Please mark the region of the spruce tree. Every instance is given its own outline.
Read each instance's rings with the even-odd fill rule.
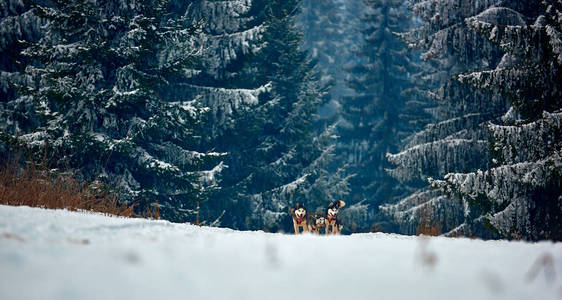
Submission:
[[[191,76],[187,82],[179,85],[173,92],[179,95],[187,95],[198,100],[198,105],[208,108],[208,125],[202,128],[202,143],[204,147],[212,148],[226,154],[219,189],[214,191],[210,198],[214,200],[201,205],[201,221],[236,228],[248,228],[246,220],[250,216],[248,203],[240,201],[235,185],[244,178],[247,166],[253,161],[254,157],[245,154],[257,145],[251,143],[256,134],[256,126],[261,126],[254,121],[258,116],[253,113],[263,103],[260,99],[271,87],[270,83],[254,82],[251,70],[247,70],[248,61],[255,56],[260,48],[257,40],[265,29],[263,18],[263,8],[252,1],[224,1],[196,1],[190,4],[186,15],[194,26],[198,20],[205,20],[201,28],[203,33],[196,38],[197,44],[201,45],[201,57],[194,67]]]
[[[299,11],[300,1],[254,1],[249,2],[229,1],[206,1],[191,7],[191,14],[209,19],[203,29],[202,44],[226,46],[220,53],[210,51],[204,54],[201,72],[193,77],[192,84],[212,110],[213,127],[208,129],[208,144],[225,153],[225,168],[222,174],[220,188],[213,196],[214,204],[205,208],[212,219],[227,211],[220,220],[221,225],[243,229],[289,230],[290,224],[287,216],[288,208],[296,202],[309,204],[312,210],[316,206],[326,205],[335,195],[345,193],[345,179],[333,184],[334,179],[325,168],[331,160],[333,127],[327,126],[323,133],[314,130],[315,114],[317,107],[326,97],[319,89],[306,53],[300,49],[301,36],[294,24]],[[222,10],[231,12],[232,16],[218,20],[214,13]],[[324,189],[328,185],[335,188]]]
[[[19,141],[29,146],[50,147],[55,164],[78,169],[83,177],[89,180],[95,179],[116,188],[123,200],[140,203],[136,208],[141,211],[150,206],[158,205],[162,217],[175,221],[191,221],[196,200],[204,200],[205,178],[211,177],[206,170],[216,170],[214,162],[220,154],[201,151],[197,131],[203,119],[203,109],[197,107],[190,99],[169,97],[165,92],[176,82],[181,82],[191,68],[190,64],[198,50],[193,41],[197,28],[183,26],[180,18],[169,18],[169,1],[86,1],[53,1],[53,6],[36,6],[39,15],[49,22],[43,38],[24,50],[23,54],[38,61],[26,67],[26,75],[33,79],[33,84],[20,85],[25,99],[35,108],[35,117],[41,124],[27,132],[19,132]]]
[[[518,180],[516,174],[531,172],[532,166],[520,164],[520,172],[508,165],[517,163],[504,154],[505,148],[514,149],[518,129],[506,125],[519,119],[517,115],[528,113],[534,116],[526,122],[539,119],[544,108],[550,106],[549,112],[557,105],[550,101],[538,101],[539,107],[533,110],[532,105],[523,112],[516,110],[537,101],[528,101],[531,90],[545,90],[535,84],[554,81],[557,73],[548,68],[535,67],[535,73],[545,75],[531,80],[514,76],[505,76],[504,81],[499,80],[501,73],[521,74],[521,66],[517,51],[510,50],[513,45],[534,53],[543,51],[539,43],[528,42],[522,35],[504,43],[495,43],[500,28],[530,28],[526,23],[536,17],[539,10],[536,2],[518,1],[485,1],[473,3],[464,3],[457,1],[418,1],[414,8],[421,15],[425,22],[423,26],[405,36],[411,43],[424,49],[422,56],[436,66],[436,74],[444,74],[438,89],[427,94],[438,99],[438,105],[434,111],[443,121],[433,123],[411,137],[403,152],[389,156],[398,167],[390,173],[404,181],[410,181],[414,178],[430,179],[432,190],[420,189],[397,204],[383,207],[384,212],[395,218],[404,233],[417,233],[423,223],[430,223],[449,235],[475,235],[483,237],[501,237],[513,232],[513,236],[535,239],[541,230],[529,229],[536,217],[532,217],[525,205],[532,206],[529,201],[532,188],[523,180]],[[550,139],[557,126],[551,122],[538,122],[526,128],[534,128]],[[555,173],[546,176],[540,186],[558,184]],[[554,217],[557,213],[545,214],[545,208],[536,208],[536,215]],[[543,62],[545,56],[537,55],[532,58]],[[531,153],[527,158],[534,156],[540,161],[543,157]],[[526,17],[513,10],[527,11]],[[547,221],[545,227],[552,227],[553,222]],[[491,24],[499,25],[495,32]],[[496,80],[492,85],[491,76]],[[508,100],[512,107],[509,111]]]
[[[356,8],[362,1],[319,0],[321,1],[304,0],[301,5],[302,9],[297,21],[297,26],[303,31],[302,46],[308,53],[311,60],[316,61],[320,76],[320,86],[330,88],[331,101],[326,107],[322,107],[321,112],[323,118],[333,118],[338,112],[340,98],[344,95],[350,93],[345,84],[346,73],[343,68],[352,60],[352,49],[360,44],[356,34],[359,30],[359,19],[354,17],[360,10]]]
[[[401,152],[387,156],[394,166],[388,173],[400,181],[414,187],[414,191],[395,205],[386,205],[380,208],[388,215],[394,219],[403,233],[415,234],[422,223],[432,223],[445,233],[465,222],[463,205],[439,194],[427,189],[427,179],[432,178],[441,178],[449,172],[474,170],[486,167],[488,162],[488,141],[489,134],[484,125],[487,121],[499,118],[506,110],[506,100],[502,97],[481,91],[458,82],[453,76],[457,74],[477,70],[488,66],[497,64],[502,54],[498,47],[489,43],[465,23],[464,19],[473,16],[486,9],[498,1],[480,1],[476,3],[455,0],[441,1],[413,1],[411,8],[422,21],[422,25],[401,36],[411,48],[421,50],[420,58],[426,61],[426,67],[419,76],[426,87],[418,88],[409,95],[422,100],[421,108],[432,115],[423,119],[432,122],[406,139]]]
[[[493,7],[466,21],[486,38],[502,47],[506,52],[503,60],[495,69],[475,72],[459,76],[460,81],[507,96],[512,110],[503,118],[501,123],[487,125],[492,134],[490,146],[492,158],[489,169],[465,174],[449,174],[444,181],[434,181],[433,186],[468,203],[471,213],[475,213],[487,229],[496,233],[498,237],[520,238],[532,240],[545,239],[562,240],[562,208],[560,204],[562,177],[561,167],[562,97],[561,47],[562,25],[559,19],[562,7],[559,3],[544,3],[533,23],[528,25],[524,20],[532,19],[538,11],[533,7],[517,6],[522,13],[507,7]],[[455,230],[460,234],[470,234],[472,228],[465,226]]]
[[[331,179],[322,170],[330,156],[329,141],[333,136],[325,133],[324,138],[314,138],[315,133],[313,128],[316,110],[322,99],[312,70],[312,66],[304,51],[300,50],[301,36],[294,23],[299,11],[300,1],[256,1],[256,5],[264,7],[264,24],[266,28],[260,41],[264,46],[249,64],[249,70],[258,70],[252,75],[259,84],[271,83],[271,89],[262,96],[263,105],[256,111],[255,120],[259,122],[261,128],[253,142],[257,147],[250,152],[255,161],[249,163],[249,173],[242,182],[238,183],[243,195],[248,198],[253,215],[250,220],[254,227],[270,227],[280,223],[285,231],[290,228],[287,216],[288,208],[296,202],[305,203],[313,210],[317,207],[325,206],[334,196],[325,192],[320,194],[317,186]],[[339,189],[338,194],[345,193],[345,189]],[[345,180],[339,183],[345,187]]]
[[[6,121],[0,123],[0,133],[16,135],[20,130],[28,130],[33,127],[37,127],[37,120],[32,118],[31,106],[28,101],[21,99],[14,84],[24,84],[28,83],[29,78],[24,75],[23,71],[30,62],[22,55],[22,51],[27,47],[29,43],[36,42],[42,37],[43,33],[42,29],[46,21],[38,16],[37,12],[28,1],[7,0],[0,3],[0,115],[0,119]],[[9,151],[4,143],[0,142],[0,156],[7,155]],[[14,101],[19,98],[21,101]]]
[[[349,78],[346,84],[354,91],[352,95],[343,98],[341,119],[338,134],[341,138],[338,144],[338,156],[346,165],[346,174],[355,176],[350,180],[351,193],[348,199],[349,204],[360,203],[371,206],[367,215],[363,217],[366,221],[360,225],[360,230],[368,230],[371,226],[379,205],[390,201],[400,190],[395,180],[386,174],[385,169],[389,166],[384,154],[397,150],[401,139],[404,138],[409,128],[399,121],[406,101],[402,93],[413,85],[409,74],[414,66],[406,47],[395,33],[407,30],[411,20],[404,5],[404,1],[394,0],[392,1],[363,1],[366,8],[360,17],[363,23],[362,36],[362,44],[357,53],[357,61],[353,67],[349,68]]]

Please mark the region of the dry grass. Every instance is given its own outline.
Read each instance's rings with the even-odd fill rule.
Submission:
[[[19,155],[14,155],[0,166],[0,204],[19,206],[24,205],[34,207],[75,210],[85,210],[126,217],[135,217],[134,206],[123,205],[118,202],[118,193],[111,193],[99,185],[92,184],[88,185],[76,180],[73,174],[66,172],[50,171],[46,163],[39,164],[31,162],[26,162],[25,167],[21,167]]]
[[[145,210],[141,215],[142,218],[146,218],[151,219],[158,220],[160,219],[159,206],[158,200],[156,200],[155,203],[155,205],[147,207]]]

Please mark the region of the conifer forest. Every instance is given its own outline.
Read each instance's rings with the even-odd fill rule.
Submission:
[[[0,161],[15,160],[22,167],[31,161],[45,165],[48,172],[69,174],[92,189],[114,194],[118,203],[132,207],[137,214],[155,210],[161,219],[243,230],[259,230],[291,233],[294,227],[288,210],[299,203],[312,212],[322,212],[331,201],[342,200],[347,204],[341,212],[344,234],[378,231],[411,235],[423,233],[453,237],[476,237],[484,239],[562,240],[562,0],[0,0]]]

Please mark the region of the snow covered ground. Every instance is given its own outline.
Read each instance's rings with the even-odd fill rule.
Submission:
[[[297,236],[259,232],[241,232],[227,229],[209,228],[158,221],[109,217],[97,214],[21,207],[0,206],[0,299],[277,299],[510,299],[562,299],[562,244],[549,242],[533,243],[442,238],[424,238],[384,234],[361,234],[331,237],[306,235]]]

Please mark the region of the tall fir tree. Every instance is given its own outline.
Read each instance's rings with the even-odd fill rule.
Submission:
[[[411,20],[403,0],[390,0],[388,1],[364,1],[365,8],[361,16],[363,24],[362,35],[362,44],[356,53],[357,57],[356,62],[349,70],[349,78],[346,84],[354,91],[352,95],[343,98],[341,118],[338,133],[341,138],[338,144],[338,156],[346,165],[346,174],[354,176],[350,181],[351,193],[347,200],[351,204],[370,205],[370,209],[364,211],[363,221],[359,226],[359,230],[369,230],[373,224],[380,204],[388,202],[401,191],[394,179],[386,174],[385,169],[389,167],[385,154],[397,150],[401,139],[405,136],[409,128],[399,121],[406,101],[402,93],[413,85],[409,74],[415,66],[405,45],[395,33],[408,30]]]
[[[249,163],[248,173],[241,182],[237,183],[238,193],[246,197],[253,215],[249,220],[253,227],[270,227],[281,222],[284,230],[290,228],[287,214],[288,208],[296,202],[307,204],[312,209],[324,206],[336,195],[345,194],[345,180],[340,180],[334,188],[322,191],[318,186],[327,185],[325,181],[333,181],[323,169],[331,157],[329,142],[333,135],[328,132],[315,139],[314,127],[315,112],[322,99],[312,67],[305,53],[300,49],[301,37],[294,23],[299,10],[300,1],[256,1],[255,5],[263,7],[265,31],[260,42],[262,46],[257,56],[248,63],[248,74],[260,85],[271,82],[271,88],[262,98],[263,103],[252,118],[260,124],[258,133],[252,143],[257,146],[250,153],[254,161]]]
[[[255,1],[199,1],[190,7],[189,15],[194,19],[201,17],[207,20],[200,40],[203,47],[203,57],[200,67],[186,88],[210,108],[210,117],[213,121],[206,131],[206,143],[217,151],[226,153],[220,187],[213,195],[213,202],[202,207],[204,217],[213,220],[220,217],[220,225],[243,229],[288,230],[290,224],[287,218],[288,207],[296,202],[320,202],[324,203],[336,195],[345,193],[345,180],[336,181],[324,167],[331,161],[333,148],[328,141],[333,140],[332,127],[327,126],[324,133],[315,131],[313,125],[317,105],[327,97],[317,87],[317,79],[313,76],[312,67],[304,52],[300,50],[301,36],[294,24],[294,20],[299,11],[300,1]]]
[[[343,97],[352,95],[354,91],[347,86],[346,81],[350,77],[346,69],[353,65],[355,60],[354,54],[362,43],[359,32],[362,27],[362,23],[359,17],[365,5],[362,0],[353,0],[349,1],[339,0],[323,0],[319,1],[309,0],[304,0],[301,5],[302,9],[297,21],[297,25],[303,32],[302,48],[308,52],[311,59],[316,62],[322,88],[328,90],[329,99],[319,108],[318,115],[326,122],[322,126],[338,119],[341,111]]]
[[[480,20],[509,27],[524,28],[540,11],[536,2],[518,1],[485,1],[465,4],[461,1],[415,1],[414,10],[424,19],[424,25],[404,36],[413,46],[423,48],[422,57],[430,61],[438,75],[439,89],[425,93],[436,99],[438,104],[431,112],[443,121],[430,124],[423,130],[412,136],[404,151],[389,157],[398,166],[390,173],[403,181],[411,181],[417,178],[428,179],[432,182],[432,190],[421,189],[395,205],[389,205],[382,208],[386,213],[395,218],[402,232],[412,234],[420,231],[421,226],[428,223],[449,235],[475,235],[483,237],[502,237],[487,215],[504,211],[506,202],[489,200],[495,196],[478,190],[477,183],[470,178],[480,178],[483,185],[486,180],[494,180],[494,171],[486,171],[498,164],[497,151],[503,147],[497,146],[497,127],[489,126],[489,122],[500,124],[513,117],[514,109],[508,111],[507,99],[514,103],[508,92],[499,93],[497,89],[482,89],[464,84],[472,82],[472,77],[486,76],[481,70],[503,70],[510,67],[517,60],[511,52],[503,53],[507,48],[488,41],[489,36],[483,35],[472,20]],[[518,186],[514,176],[504,181],[506,192]],[[445,184],[455,178],[457,191]],[[515,13],[513,9],[528,12],[526,16]],[[531,43],[526,45],[528,50],[534,48]],[[518,94],[518,99],[524,99],[524,94]],[[461,73],[467,73],[472,75],[455,76]],[[510,231],[503,227],[504,234]],[[467,179],[460,185],[461,178]]]
[[[458,198],[468,204],[471,213],[477,215],[486,228],[500,237],[517,238],[532,240],[547,239],[562,240],[562,207],[560,203],[562,179],[561,141],[562,123],[562,58],[561,54],[562,22],[559,17],[562,12],[561,2],[542,1],[543,6],[538,10],[534,7],[520,5],[516,7],[519,12],[507,7],[497,7],[491,8],[466,21],[486,38],[502,47],[506,52],[503,61],[494,69],[475,72],[459,76],[459,81],[503,95],[509,99],[511,109],[499,124],[489,124],[488,128],[492,134],[490,142],[492,160],[488,169],[479,172],[450,174],[442,181],[433,181],[433,187]],[[458,234],[472,234],[472,228],[463,225],[454,231]],[[529,20],[529,25],[523,20]]]
[[[42,39],[26,48],[22,53],[31,62],[25,69],[25,76],[31,79],[25,84],[18,83],[21,93],[15,101],[26,102],[32,109],[30,118],[38,120],[38,126],[11,136],[27,146],[49,148],[55,164],[78,169],[84,178],[115,186],[124,200],[138,203],[139,211],[154,205],[159,206],[161,217],[175,221],[191,221],[196,200],[204,200],[204,189],[216,183],[202,184],[209,175],[203,171],[213,169],[220,154],[201,152],[197,135],[204,111],[193,104],[192,99],[170,98],[165,93],[174,82],[183,80],[197,51],[193,38],[197,33],[197,27],[185,28],[180,21],[169,17],[169,1],[77,1],[53,1],[51,6],[35,5],[37,13],[48,25]]]
[[[506,101],[501,97],[466,86],[453,78],[456,74],[473,71],[497,64],[502,55],[499,48],[489,43],[465,23],[464,19],[480,13],[499,1],[484,1],[473,4],[469,2],[452,0],[448,1],[412,1],[412,9],[422,20],[422,25],[402,36],[415,49],[421,49],[420,57],[427,62],[425,71],[420,75],[428,88],[418,90],[414,97],[430,100],[424,102],[435,104],[424,109],[432,115],[431,123],[409,137],[400,153],[389,155],[389,159],[396,167],[388,172],[400,181],[418,187],[412,194],[395,205],[387,205],[380,208],[395,220],[402,233],[415,234],[427,223],[431,223],[445,233],[465,222],[465,209],[462,204],[427,188],[428,178],[443,178],[447,173],[457,171],[468,171],[486,167],[488,160],[488,142],[489,134],[485,127],[486,122],[499,118],[507,109]]]
[[[14,87],[14,83],[20,84],[24,84],[28,82],[29,78],[24,75],[23,71],[29,63],[22,53],[29,43],[37,42],[42,37],[44,33],[42,29],[47,21],[38,16],[37,10],[33,9],[31,3],[15,0],[8,0],[0,2],[0,115],[0,119],[6,121],[0,123],[0,132],[7,134],[16,134],[20,131],[24,131],[37,126],[37,120],[30,117],[30,110],[32,109],[27,101],[14,101],[19,97],[17,91]],[[5,144],[0,143],[0,155],[3,156],[9,152]]]
[[[361,10],[356,7],[363,3],[359,1],[323,0],[318,1],[310,0],[304,0],[301,5],[302,9],[297,21],[297,25],[303,32],[302,46],[309,54],[310,59],[316,61],[320,76],[321,86],[331,87],[331,101],[327,106],[322,108],[322,116],[326,118],[332,117],[338,113],[339,105],[339,100],[343,95],[351,93],[345,85],[346,73],[343,68],[353,60],[352,49],[358,45],[360,41],[355,33],[359,31],[360,21],[352,16]]]

